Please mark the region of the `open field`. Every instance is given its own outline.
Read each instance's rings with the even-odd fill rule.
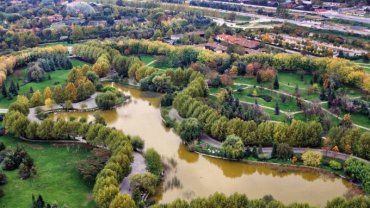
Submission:
[[[13,171],[4,171],[8,178],[7,184],[2,187],[5,194],[0,203],[0,207],[31,207],[32,195],[41,194],[46,202],[52,203],[57,202],[60,207],[95,207],[91,194],[92,187],[89,187],[81,178],[76,167],[77,161],[87,158],[90,153],[86,150],[75,147],[58,147],[47,144],[31,144],[22,142],[11,136],[1,136],[0,141],[4,143],[8,149],[15,149],[17,145],[23,146],[33,159],[38,174],[33,178],[25,180],[21,180],[18,175],[18,169]]]

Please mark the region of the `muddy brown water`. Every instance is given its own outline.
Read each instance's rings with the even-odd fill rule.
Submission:
[[[101,112],[109,126],[114,127],[123,131],[127,134],[140,136],[145,142],[145,148],[154,148],[164,157],[169,169],[164,180],[162,190],[156,197],[158,201],[163,203],[170,202],[177,198],[190,199],[198,196],[205,197],[215,192],[222,192],[228,195],[235,192],[245,193],[249,198],[260,198],[266,195],[271,195],[276,199],[285,203],[300,202],[305,202],[321,207],[325,205],[327,201],[335,197],[349,195],[360,191],[350,182],[339,177],[308,170],[288,171],[274,166],[249,164],[238,162],[234,162],[202,156],[188,151],[181,143],[179,136],[171,129],[166,128],[162,123],[159,106],[160,104],[160,95],[149,94],[136,89],[115,85],[126,94],[131,96],[131,102],[114,110]],[[85,117],[89,120],[93,119],[92,112],[85,113],[63,113],[50,115],[52,118],[61,117],[67,118],[72,115],[77,118]]]

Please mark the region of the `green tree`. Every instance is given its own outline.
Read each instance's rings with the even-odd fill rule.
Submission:
[[[153,174],[159,177],[163,171],[163,166],[160,155],[159,155],[157,151],[152,148],[151,148],[146,151],[144,156],[147,166],[148,171]]]
[[[133,189],[133,192],[137,191],[141,193],[143,193],[147,192],[151,194],[154,194],[157,183],[157,177],[154,175],[148,172],[144,172],[146,173],[141,173],[133,175],[130,178],[130,186],[132,191]]]
[[[118,193],[115,197],[110,204],[109,208],[136,208],[136,205],[132,198],[128,195],[126,194]]]
[[[244,145],[240,137],[233,135],[229,135],[226,139],[222,144],[222,150],[225,154],[226,157],[233,159],[239,159],[243,157],[244,149]]]
[[[191,143],[193,140],[198,139],[201,133],[201,127],[199,121],[195,118],[190,118],[183,120],[178,127],[177,130],[179,133],[181,139],[186,143]]]

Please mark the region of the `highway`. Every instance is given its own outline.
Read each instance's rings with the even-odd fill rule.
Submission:
[[[237,12],[219,9],[210,8],[206,7],[194,6],[188,5],[192,8],[203,9],[211,11],[216,11],[226,13],[234,13],[240,16],[249,16],[249,17],[261,19],[279,22],[285,23],[284,22],[293,24],[305,27],[318,29],[323,30],[327,30],[345,32],[345,33],[349,32],[355,34],[363,35],[366,36],[370,36],[370,30],[362,30],[364,31],[356,30],[351,30],[345,27],[334,27],[330,25],[326,24],[321,24],[321,22],[320,22],[301,20],[286,19],[275,17],[269,17],[267,16],[250,13],[241,12]],[[164,3],[162,4],[173,5],[177,5],[175,4]]]

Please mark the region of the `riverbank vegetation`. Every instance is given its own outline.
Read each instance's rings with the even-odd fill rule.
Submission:
[[[232,208],[247,207],[253,208],[262,207],[271,207],[292,208],[296,208],[303,207],[310,208],[311,206],[307,204],[295,203],[289,205],[285,205],[275,200],[270,196],[266,196],[261,199],[249,199],[244,195],[236,193],[226,197],[223,193],[216,193],[206,198],[198,198],[192,199],[191,202],[179,199],[171,203],[164,205],[157,205],[153,207],[158,208],[162,207],[167,208],[184,208],[197,207],[201,208],[216,207],[228,207]],[[325,208],[350,207],[354,207],[365,208],[369,206],[370,202],[368,198],[362,197],[356,197],[348,201],[343,198],[337,198],[332,200],[328,202]]]

